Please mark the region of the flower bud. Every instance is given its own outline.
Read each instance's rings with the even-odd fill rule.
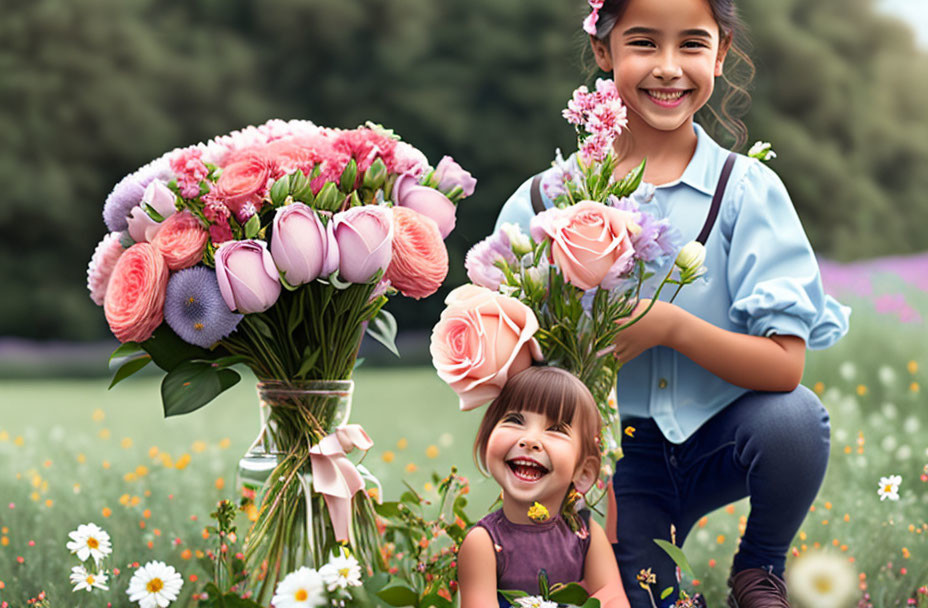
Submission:
[[[509,240],[509,244],[516,256],[520,257],[533,251],[532,243],[529,237],[521,231],[520,227],[516,224],[507,222],[501,225],[500,229],[505,233]]]
[[[683,247],[676,258],[675,263],[683,272],[690,273],[695,273],[703,265],[706,255],[705,247],[700,243],[696,241],[691,241]]]

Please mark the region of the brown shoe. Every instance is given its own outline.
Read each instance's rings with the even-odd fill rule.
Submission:
[[[728,581],[731,591],[728,597],[728,608],[791,608],[788,600],[786,584],[781,578],[764,569],[758,568],[750,568],[733,575]]]

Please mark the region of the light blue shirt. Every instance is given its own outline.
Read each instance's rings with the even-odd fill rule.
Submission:
[[[811,350],[828,348],[847,332],[850,309],[824,293],[817,261],[784,185],[775,173],[759,161],[739,154],[721,204],[719,215],[706,243],[706,278],[683,288],[673,303],[724,330],[759,336],[776,334],[800,336]],[[680,353],[663,346],[651,348],[624,365],[619,375],[617,394],[621,416],[652,417],[669,441],[680,444],[715,414],[748,391],[719,378]],[[698,124],[694,126],[698,139],[696,150],[680,179],[656,187],[654,199],[641,208],[658,218],[666,218],[682,233],[683,243],[695,240],[705,221],[718,179],[729,151],[721,147]],[[516,223],[527,233],[533,213],[530,197],[531,178],[521,185],[504,205],[497,220],[497,228],[504,222]],[[661,292],[660,300],[670,300],[674,285]],[[549,208],[552,204],[542,189],[542,199]]]

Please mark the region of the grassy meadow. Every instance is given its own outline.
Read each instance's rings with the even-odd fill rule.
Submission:
[[[134,564],[157,558],[178,568],[186,581],[178,606],[194,605],[189,596],[210,576],[199,556],[212,548],[202,534],[217,500],[235,497],[235,465],[258,431],[257,398],[250,376],[198,413],[166,420],[162,417],[157,377],[132,378],[108,392],[106,379],[0,381],[0,605],[20,606],[44,590],[52,606],[127,606],[125,591]],[[855,599],[881,608],[906,604],[928,580],[928,426],[924,396],[928,386],[928,355],[922,319],[900,318],[899,307],[880,305],[879,295],[847,292],[841,298],[855,307],[851,333],[831,350],[809,353],[804,382],[820,395],[832,417],[832,454],[824,486],[794,544],[789,561],[795,565],[809,552],[831,550],[854,569]],[[376,443],[363,462],[383,482],[386,498],[397,498],[406,483],[429,495],[431,472],[446,474],[453,464],[472,481],[468,513],[476,520],[485,513],[499,490],[475,471],[470,451],[480,412],[458,413],[455,397],[429,368],[359,369],[351,419],[363,425]],[[746,499],[706,516],[689,535],[684,549],[697,577],[684,584],[706,594],[711,606],[723,605],[727,572],[748,512]],[[68,532],[91,520],[109,531],[115,550],[108,564],[119,569],[109,592],[72,594],[67,573],[78,562],[65,548]],[[898,501],[881,500],[877,492],[881,476],[902,475]],[[928,310],[925,291],[908,288],[904,300],[914,311]],[[879,294],[905,288],[906,282],[898,277],[880,284]]]

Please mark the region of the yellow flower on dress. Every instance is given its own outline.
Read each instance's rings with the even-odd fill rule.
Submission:
[[[649,589],[649,584],[656,584],[656,575],[651,572],[651,567],[646,569],[642,569],[636,577],[638,581],[640,586],[645,589]]]
[[[529,509],[527,515],[533,522],[540,523],[546,521],[549,517],[549,510],[544,506],[536,501]]]
[[[634,434],[636,430],[636,428],[632,426],[629,426],[625,427],[624,432],[628,437],[633,438],[634,438]]]

